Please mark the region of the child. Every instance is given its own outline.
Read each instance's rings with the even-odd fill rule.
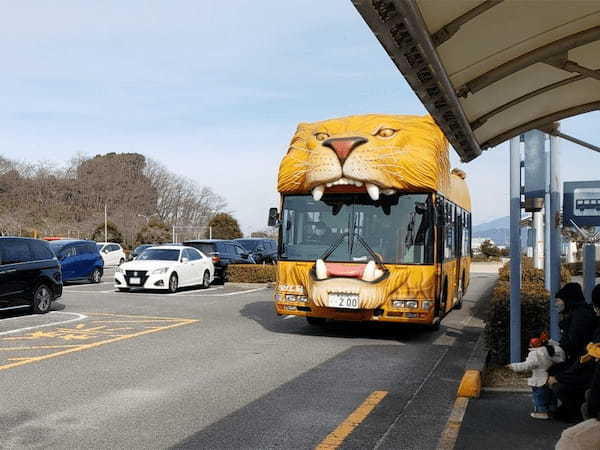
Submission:
[[[548,378],[548,374],[547,369],[557,361],[553,361],[553,357],[557,358],[555,346],[548,342],[546,335],[542,334],[542,338],[531,338],[530,343],[529,354],[524,362],[509,364],[507,367],[516,372],[532,371],[532,376],[528,378],[528,385],[532,387],[532,397],[534,408],[530,415],[532,418],[545,420],[549,419],[548,411],[551,406],[553,397],[551,392],[547,384]]]

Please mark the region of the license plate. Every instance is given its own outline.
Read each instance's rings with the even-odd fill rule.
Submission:
[[[129,278],[129,284],[137,284],[139,285],[141,283],[141,279],[138,277],[133,277]]]
[[[359,294],[337,293],[330,293],[328,297],[328,306],[331,307],[351,309],[359,309]]]

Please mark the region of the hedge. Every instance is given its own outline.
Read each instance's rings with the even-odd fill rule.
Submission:
[[[544,286],[544,270],[535,269],[531,258],[523,257],[522,262],[521,310],[521,344],[522,360],[527,356],[529,339],[548,329],[549,303],[549,293]],[[510,350],[510,261],[499,270],[499,277],[493,289],[486,320],[485,333],[485,340],[490,356],[491,361],[501,365],[509,362]],[[569,271],[562,265],[561,270],[561,283],[570,282],[571,276]]]
[[[259,283],[274,282],[276,279],[276,265],[270,264],[255,264],[257,265],[250,264],[234,265],[230,264],[227,269],[227,273],[228,281],[242,283]]]
[[[576,275],[581,275],[583,272],[583,263],[581,262],[577,262],[573,263],[567,263],[566,266],[569,270],[571,274]],[[600,261],[596,261],[596,275],[600,274]]]
[[[492,361],[501,364],[509,363],[510,349],[510,282],[498,280],[493,290],[492,297],[489,307],[485,330],[485,341]],[[523,281],[521,288],[521,346],[522,358],[524,359],[528,351],[528,342],[531,337],[535,336],[548,329],[549,294],[541,284],[535,282]]]

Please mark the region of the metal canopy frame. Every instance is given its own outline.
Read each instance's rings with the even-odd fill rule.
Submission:
[[[454,0],[450,2],[432,2],[428,0],[351,0],[356,8],[464,162],[468,162],[480,155],[482,150],[496,145],[531,129],[548,129],[555,121],[600,109],[600,85],[600,68],[588,66],[596,64],[594,47],[585,47],[600,42],[600,6],[582,2],[567,3],[557,0],[547,8],[582,8],[569,18],[553,17],[554,23],[546,26],[538,20],[535,31],[529,30],[513,42],[501,43],[498,47],[454,65],[448,59],[452,48],[455,53],[472,40],[476,32],[487,37],[485,25],[501,23],[509,30],[515,15],[509,14],[518,4],[501,0]],[[586,103],[582,103],[584,89],[590,89],[589,80],[598,80],[598,90],[593,89]],[[568,92],[579,92],[577,99],[569,100]],[[535,71],[539,69],[547,71],[536,79]],[[598,147],[585,143],[587,148],[598,151]],[[575,138],[562,135],[566,139],[580,144]],[[523,110],[522,117],[512,114]],[[509,96],[498,92],[504,88]],[[453,66],[449,76],[447,65]],[[565,77],[568,72],[576,76]],[[588,58],[581,61],[582,54]],[[547,108],[549,101],[553,107]]]

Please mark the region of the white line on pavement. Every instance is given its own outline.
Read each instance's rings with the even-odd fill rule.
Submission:
[[[285,320],[290,319],[297,317],[299,316],[292,315],[288,315],[282,318]]]
[[[214,295],[219,297],[224,296],[230,296],[235,295],[248,293],[255,292],[268,289],[265,287],[260,287],[262,288],[258,288],[242,291],[233,292],[229,293],[221,294]]]
[[[55,313],[73,315],[77,316],[76,318],[58,322],[54,322],[49,324],[45,324],[41,325],[22,328],[3,332],[0,332],[0,335],[4,335],[11,334],[34,329],[64,324],[68,323],[82,320],[87,318],[88,316],[81,314],[77,313],[55,312],[51,312],[47,314],[49,315]],[[6,320],[11,320],[9,319],[3,319],[3,323]],[[16,319],[15,317],[11,319]]]

